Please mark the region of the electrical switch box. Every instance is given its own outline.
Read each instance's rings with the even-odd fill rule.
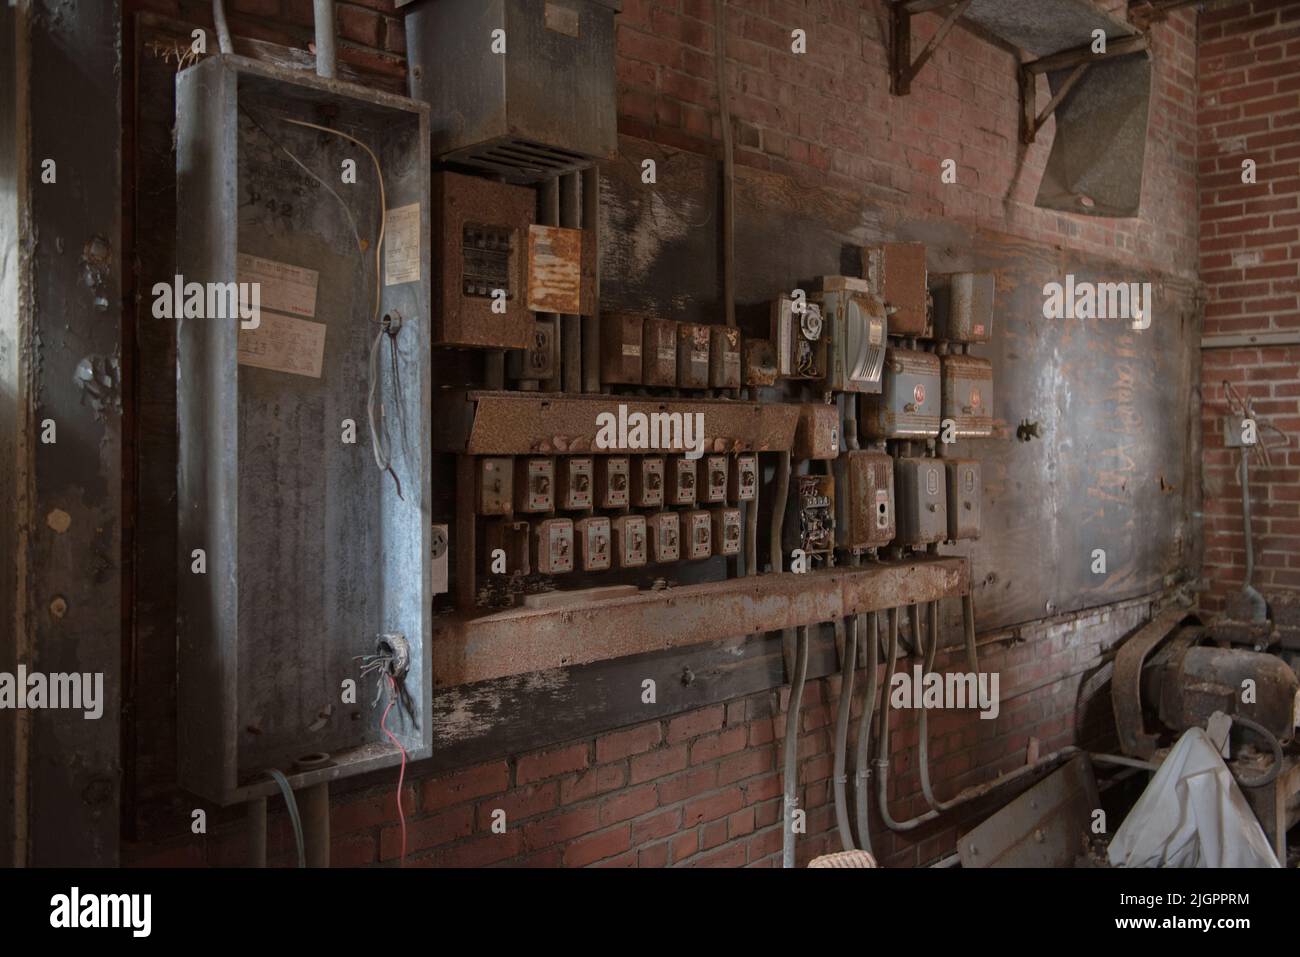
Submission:
[[[573,522],[569,519],[552,518],[541,521],[535,527],[533,537],[533,566],[537,573],[545,575],[565,574],[573,571],[575,547]]]
[[[821,379],[826,375],[827,361],[827,341],[821,307],[815,302],[804,299],[797,301],[783,295],[772,304],[772,340],[776,352],[778,376],[790,379]]]
[[[951,541],[979,538],[980,533],[982,488],[980,463],[976,460],[962,459],[944,459],[947,487],[947,538]]]
[[[742,345],[742,373],[744,386],[753,388],[774,386],[778,378],[777,360],[774,347],[769,340],[745,338]]]
[[[895,489],[897,505],[897,539],[900,544],[918,546],[942,541],[946,538],[948,530],[945,469],[942,460],[932,458],[900,457],[895,460]]]
[[[792,475],[790,482],[791,495],[789,500],[783,535],[786,551],[800,549],[808,556],[826,556],[833,552],[835,545],[835,481],[831,475]]]
[[[925,247],[923,243],[885,243],[867,247],[863,250],[863,275],[874,291],[893,311],[889,317],[890,333],[895,335],[921,337],[928,334],[928,297]]]
[[[484,530],[483,570],[487,574],[520,574],[527,575],[531,573],[531,526],[529,522],[502,519],[487,523]],[[504,556],[504,569],[497,561],[498,552]]]
[[[709,512],[701,510],[686,511],[682,516],[686,531],[686,558],[690,560],[698,560],[708,558],[712,555],[712,524]]]
[[[915,439],[938,436],[940,428],[940,358],[930,353],[891,347],[886,352],[882,394],[864,396],[861,401],[860,427],[865,435],[878,439],[908,438]]]
[[[681,323],[677,325],[677,385],[682,388],[699,389],[708,388],[710,368],[710,326],[701,324]]]
[[[832,405],[813,403],[801,404],[794,440],[793,457],[797,459],[833,459],[840,453],[840,421],[838,408]]]
[[[512,378],[519,379],[546,380],[556,377],[558,366],[558,345],[555,320],[532,320],[528,346],[521,351],[511,351],[509,355],[508,370]]]
[[[742,339],[738,329],[722,325],[709,326],[711,336],[709,357],[709,386],[715,389],[739,389],[741,382],[741,361]]]
[[[663,386],[672,387],[677,385],[677,323],[671,320],[648,318],[644,320],[642,358],[644,384],[648,386]]]
[[[614,518],[612,522],[615,559],[619,568],[634,568],[644,566],[647,560],[647,526],[645,517],[638,515],[622,515]]]
[[[683,456],[669,456],[668,463],[668,471],[669,505],[687,506],[696,504],[698,494],[697,485],[697,462]]]
[[[640,384],[642,380],[642,357],[644,326],[644,317],[635,314],[616,312],[605,312],[601,318],[601,382],[608,384]]]
[[[837,520],[836,524],[837,542],[841,547],[857,549],[882,547],[894,540],[896,529],[894,506],[894,465],[892,457],[884,452],[869,450],[850,450],[835,462]]]
[[[840,276],[827,276],[822,279],[822,290],[818,299],[829,338],[829,372],[826,383],[828,390],[855,393],[879,393],[887,341],[887,327],[885,306],[864,280]]]
[[[477,508],[478,514],[485,516],[510,516],[513,512],[514,501],[513,490],[514,466],[512,458],[494,457],[486,457],[478,459],[478,499]]]
[[[758,464],[757,455],[753,453],[742,453],[731,458],[728,482],[728,499],[734,503],[753,501],[756,497],[758,485]]]
[[[632,497],[633,505],[640,508],[663,507],[665,500],[665,460],[658,456],[645,456],[633,461],[632,482]]]
[[[603,509],[621,509],[629,506],[631,480],[629,458],[624,456],[599,456],[596,460],[596,491],[598,506]]]
[[[992,333],[995,281],[993,273],[953,273],[938,278],[932,287],[936,336],[941,339],[970,343],[989,342]]]
[[[440,266],[433,279],[436,307],[432,312],[432,344],[436,346],[477,347],[499,349],[529,349],[533,334],[533,318],[526,304],[526,248],[528,228],[533,219],[536,202],[534,191],[450,172],[438,172],[432,175],[432,211],[434,259]]]
[[[523,513],[544,513],[554,510],[555,497],[555,463],[553,459],[531,457],[515,459],[515,511]]]
[[[592,458],[584,456],[572,456],[561,459],[559,470],[559,490],[560,508],[566,510],[584,510],[593,508],[594,463]]]
[[[989,437],[992,433],[993,425],[991,404],[992,390],[992,365],[990,360],[967,355],[953,355],[942,356],[942,417],[955,423],[955,435],[959,438]]]
[[[674,562],[680,560],[680,519],[676,512],[658,512],[647,517],[651,561],[658,563]]]
[[[728,457],[724,455],[708,455],[703,458],[705,480],[700,491],[701,501],[712,504],[721,504],[727,502],[728,480]]]
[[[711,511],[711,532],[716,554],[723,556],[733,556],[740,553],[742,541],[742,524],[740,510],[735,508],[722,508]]]
[[[610,518],[602,516],[594,516],[578,520],[574,525],[579,548],[579,556],[582,570],[588,572],[610,570],[612,559],[612,530]]]

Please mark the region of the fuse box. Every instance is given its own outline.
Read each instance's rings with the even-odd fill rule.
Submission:
[[[786,550],[801,549],[806,556],[826,556],[833,552],[835,545],[835,482],[832,475],[795,475],[791,477],[791,493],[783,536]]]
[[[993,426],[991,403],[992,391],[992,365],[990,360],[967,355],[944,355],[942,359],[942,416],[955,422],[955,436],[962,438],[987,437],[992,434]]]
[[[634,568],[644,566],[647,560],[647,525],[645,517],[638,515],[622,515],[614,518],[612,522],[615,560],[620,568]]]
[[[596,459],[596,492],[599,507],[605,509],[619,509],[629,506],[631,481],[630,474],[630,460],[624,456],[601,456]]]
[[[712,524],[709,512],[701,510],[691,510],[683,513],[682,519],[686,529],[686,559],[697,560],[708,558],[712,555]]]
[[[827,336],[821,307],[815,302],[807,300],[796,301],[790,297],[782,296],[772,304],[772,339],[776,354],[778,376],[790,379],[821,379],[827,374]]]
[[[835,462],[837,520],[836,524],[837,542],[841,547],[862,549],[886,546],[894,539],[896,530],[894,506],[894,466],[892,457],[884,452],[869,450],[852,450],[845,453]]]
[[[478,514],[485,516],[507,516],[513,513],[514,500],[513,491],[514,464],[512,459],[499,457],[483,457],[478,460],[478,499],[477,508]]]
[[[634,506],[641,508],[662,507],[665,501],[665,460],[658,456],[645,456],[633,461],[632,497]]]
[[[882,394],[863,396],[860,405],[861,411],[860,426],[864,434],[873,438],[922,438],[938,436],[940,428],[940,358],[930,353],[891,347],[886,352]]]
[[[656,563],[666,563],[678,561],[680,557],[680,522],[678,514],[674,512],[658,512],[647,517],[651,560]]]
[[[534,568],[538,573],[546,575],[565,574],[573,571],[575,547],[574,536],[574,525],[571,519],[552,518],[541,521],[534,527],[532,562]]]
[[[671,320],[648,318],[644,321],[642,359],[644,384],[648,386],[661,386],[672,387],[677,385],[678,364],[677,359],[677,323]]]
[[[921,243],[885,243],[865,248],[863,252],[863,268],[864,276],[878,296],[894,310],[890,317],[890,333],[895,335],[922,337],[928,335],[928,299],[925,245]]]
[[[944,459],[947,484],[947,538],[951,541],[979,538],[980,533],[982,484],[980,463],[975,460],[961,459]]]
[[[897,506],[897,540],[904,545],[923,545],[943,541],[947,535],[946,480],[942,461],[937,459],[914,457],[900,457],[895,460],[895,490]]]
[[[774,386],[778,378],[777,360],[775,350],[771,342],[763,339],[747,339],[742,343],[742,372],[744,385],[751,388]]]
[[[694,505],[698,499],[697,478],[697,461],[688,459],[684,456],[671,456],[668,460],[668,485],[669,493],[668,504],[678,506],[687,506]]]
[[[839,454],[840,444],[839,428],[840,424],[838,407],[826,404],[806,403],[801,406],[794,441],[793,457],[797,459],[833,459]]]
[[[680,323],[677,327],[677,385],[682,388],[702,389],[709,387],[710,361],[710,327],[702,324]]]
[[[711,336],[709,356],[709,387],[716,389],[738,389],[741,383],[741,360],[742,338],[737,328],[720,325],[709,326]]]
[[[864,280],[840,276],[823,277],[819,302],[829,338],[829,372],[826,382],[827,388],[833,391],[864,393],[877,393],[881,391],[881,379],[886,347],[887,324],[884,305]]]
[[[995,279],[992,273],[972,273],[966,272],[937,277],[932,289],[936,335],[940,339],[971,343],[987,342],[991,339],[995,290]]]
[[[732,457],[730,461],[728,484],[728,498],[733,503],[753,501],[756,497],[758,484],[758,467],[757,456],[752,453],[744,453]]]
[[[509,372],[512,378],[541,380],[550,379],[556,376],[558,367],[558,343],[556,331],[556,322],[552,320],[532,320],[527,347],[521,351],[513,351],[509,353]]]
[[[499,574],[498,567],[494,567],[497,552],[504,555],[504,574],[531,574],[531,526],[529,522],[502,519],[487,523],[484,529],[483,571],[488,574]]]
[[[516,471],[514,483],[515,489],[515,511],[523,513],[544,513],[554,510],[555,494],[555,464],[552,458],[516,458],[515,465]]]
[[[578,520],[575,524],[575,531],[579,547],[579,556],[582,570],[588,572],[610,570],[612,559],[612,529],[610,519],[604,516],[593,516]]]
[[[716,554],[723,556],[733,556],[740,553],[742,540],[742,526],[740,510],[735,508],[722,508],[711,511],[711,532]]]
[[[724,455],[708,455],[703,458],[703,463],[705,479],[700,490],[701,501],[711,504],[719,504],[727,502],[728,480],[728,457]]]
[[[615,312],[607,312],[601,316],[601,381],[608,384],[640,384],[642,380],[642,357],[644,318],[635,314]]]
[[[562,459],[559,469],[559,490],[560,508],[564,510],[585,510],[593,507],[593,494],[594,464],[592,458],[583,456],[572,456]]]

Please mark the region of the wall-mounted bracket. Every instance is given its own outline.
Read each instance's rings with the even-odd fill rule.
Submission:
[[[1021,133],[1022,143],[1033,143],[1038,132],[1093,63],[1146,50],[1149,46],[1149,38],[1145,33],[1132,36],[1109,41],[1104,52],[1094,52],[1090,43],[1024,63],[1019,66],[1019,79],[1022,113]],[[1071,67],[1072,71],[1040,112],[1036,112],[1037,75],[1066,69]]]
[[[891,81],[891,92],[895,95],[907,95],[910,91],[910,84],[972,2],[972,0],[898,0],[891,5],[890,69]],[[951,7],[943,21],[914,61],[911,57],[911,19],[913,15],[939,9]]]

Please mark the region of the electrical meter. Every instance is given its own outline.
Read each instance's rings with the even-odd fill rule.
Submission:
[[[882,394],[863,396],[860,407],[863,413],[859,422],[863,433],[872,438],[917,438],[938,437],[940,429],[940,358],[930,353],[891,347],[886,352]]]

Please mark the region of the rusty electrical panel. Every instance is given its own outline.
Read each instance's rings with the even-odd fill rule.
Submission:
[[[579,547],[579,554],[582,570],[587,572],[608,570],[611,566],[612,558],[612,530],[610,519],[604,516],[594,516],[578,520],[574,526]]]
[[[982,487],[980,463],[976,460],[962,459],[944,459],[946,473],[947,489],[947,538],[951,541],[979,538],[980,532]]]
[[[897,536],[899,543],[906,545],[924,545],[942,541],[947,537],[948,525],[946,502],[946,477],[942,460],[930,458],[900,457],[895,460],[895,490],[897,506]]]
[[[767,340],[746,338],[742,343],[742,358],[743,382],[745,386],[753,388],[774,386],[778,378],[777,360],[775,350],[771,342]]]
[[[709,327],[711,337],[709,357],[709,384],[712,389],[738,389],[741,383],[741,356],[742,342],[739,330],[728,326],[715,325]]]
[[[716,554],[724,556],[733,556],[740,553],[742,541],[742,526],[740,510],[735,508],[722,508],[711,511],[712,535]]]
[[[919,438],[938,437],[940,429],[940,358],[930,353],[891,347],[886,352],[882,394],[864,396],[861,401],[862,416],[860,422],[863,433],[873,438]]]
[[[695,505],[698,497],[697,480],[697,461],[681,456],[671,456],[668,460],[668,473],[669,504],[679,506]]]
[[[671,387],[677,385],[677,323],[671,320],[648,318],[644,320],[642,357],[643,381],[646,386],[664,386]]]
[[[758,468],[757,455],[752,453],[744,453],[731,458],[728,481],[728,499],[734,503],[752,501],[756,498],[758,483]]]
[[[710,380],[710,326],[701,324],[681,323],[677,325],[677,385],[682,388],[699,389],[708,388]]]
[[[926,336],[928,323],[928,299],[925,246],[921,243],[884,243],[863,249],[863,274],[877,295],[893,310],[889,318],[890,334],[902,336]]]
[[[791,496],[788,507],[787,523],[784,535],[787,550],[800,549],[806,556],[826,558],[833,552],[835,545],[835,481],[831,475],[795,475],[791,477]]]
[[[817,303],[804,299],[798,301],[783,295],[772,305],[772,340],[777,359],[777,372],[780,377],[791,379],[820,379],[825,376],[827,365],[827,340],[821,308]]]
[[[633,461],[632,474],[632,495],[633,505],[639,508],[662,507],[665,501],[665,459],[657,456],[645,456]]]
[[[685,558],[692,560],[698,560],[712,557],[712,524],[709,512],[701,510],[691,510],[683,513],[682,518],[685,528],[687,552]]]
[[[528,235],[527,303],[529,309],[538,312],[575,315],[585,313],[590,304],[583,301],[582,288],[583,230],[550,226],[530,225]]]
[[[967,355],[943,355],[942,360],[942,415],[944,419],[950,419],[956,424],[955,435],[960,438],[991,436],[993,426],[991,405],[992,389],[992,365],[990,360]]]
[[[510,516],[513,512],[514,501],[513,490],[514,464],[511,458],[485,457],[478,460],[478,499],[477,508],[478,514],[485,516]]]
[[[800,416],[795,435],[793,457],[797,459],[833,459],[839,454],[840,442],[839,430],[840,422],[837,406],[805,402],[800,408]]]
[[[644,566],[647,560],[647,526],[645,517],[638,515],[622,515],[614,518],[612,522],[615,558],[620,568],[634,568]]]
[[[564,510],[585,510],[593,507],[593,492],[594,464],[592,458],[583,456],[574,456],[561,459],[559,470],[559,492],[560,508]]]
[[[544,513],[554,510],[555,470],[555,461],[549,458],[520,458],[515,461],[516,472],[514,481],[515,491],[515,510],[524,513]]]
[[[995,291],[995,279],[992,273],[958,273],[939,277],[932,287],[936,336],[941,339],[969,343],[987,342],[991,340]]]
[[[630,470],[630,460],[624,456],[599,456],[596,460],[597,498],[599,507],[605,509],[619,509],[629,506],[631,481]]]
[[[842,547],[859,549],[881,547],[894,540],[896,528],[894,509],[894,462],[886,452],[867,450],[847,452],[836,460],[837,543]]]
[[[666,563],[678,561],[680,557],[680,522],[678,514],[674,512],[658,512],[647,517],[651,560],[656,563]]]
[[[605,312],[601,319],[601,381],[607,384],[641,384],[643,378],[642,367],[644,317],[635,314],[615,312]]]
[[[532,556],[534,569],[541,574],[548,575],[563,574],[573,571],[575,547],[573,522],[569,519],[552,518],[541,521],[534,528],[533,541],[534,545]]]
[[[829,342],[827,388],[832,391],[874,393],[881,392],[881,379],[886,347],[887,325],[884,305],[865,280],[839,276],[825,276],[822,281],[822,290],[818,298]]]
[[[705,503],[714,504],[721,504],[727,502],[728,478],[728,457],[724,455],[708,455],[703,458],[704,480],[700,489],[700,500]]]

